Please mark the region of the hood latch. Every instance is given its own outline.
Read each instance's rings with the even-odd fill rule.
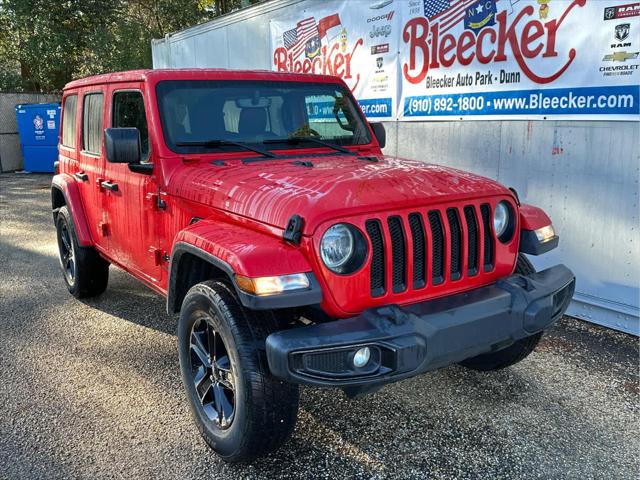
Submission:
[[[299,245],[301,241],[303,224],[304,222],[303,218],[297,214],[293,214],[289,219],[287,223],[287,226],[283,234],[283,239],[286,241],[295,245]]]

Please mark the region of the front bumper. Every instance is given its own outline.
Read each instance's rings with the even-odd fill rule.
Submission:
[[[526,276],[518,274],[500,280],[492,285],[464,293],[404,307],[393,305],[368,310],[356,318],[274,332],[266,340],[267,357],[271,371],[276,377],[289,382],[325,386],[335,386],[358,391],[370,391],[384,384],[410,377],[485,353],[499,350],[543,330],[560,318],[567,308],[575,290],[575,276],[565,265],[560,265]],[[365,346],[371,347],[371,360],[364,368],[353,367],[353,357],[356,351]]]

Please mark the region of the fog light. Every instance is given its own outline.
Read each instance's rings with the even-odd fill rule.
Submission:
[[[371,355],[371,351],[369,347],[364,347],[357,350],[353,358],[353,363],[356,368],[361,368],[367,365],[370,359]]]

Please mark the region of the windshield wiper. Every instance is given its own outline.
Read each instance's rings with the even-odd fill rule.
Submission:
[[[294,144],[299,144],[304,142],[308,142],[315,143],[319,145],[327,147],[345,154],[357,156],[357,153],[353,152],[346,148],[336,144],[319,139],[314,137],[306,136],[298,136],[296,137],[292,137],[285,139],[268,139],[263,141],[264,144],[283,143]]]
[[[245,149],[262,155],[271,158],[275,158],[276,155],[268,151],[263,150],[259,148],[248,145],[244,143],[226,140],[212,139],[212,140],[187,142],[177,142],[176,146],[182,147],[195,146],[209,147],[230,146],[235,146],[240,147]]]

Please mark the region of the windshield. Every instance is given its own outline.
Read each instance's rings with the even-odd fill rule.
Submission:
[[[222,149],[229,151],[239,150],[238,146],[214,141],[238,142],[249,144],[269,144],[269,149],[310,147],[309,143],[293,143],[287,141],[293,138],[313,138],[340,145],[357,145],[368,144],[371,140],[368,127],[344,86],[337,84],[254,81],[197,81],[161,81],[156,88],[165,142],[170,149],[178,153],[197,153]],[[282,146],[278,146],[278,140],[282,140]]]

